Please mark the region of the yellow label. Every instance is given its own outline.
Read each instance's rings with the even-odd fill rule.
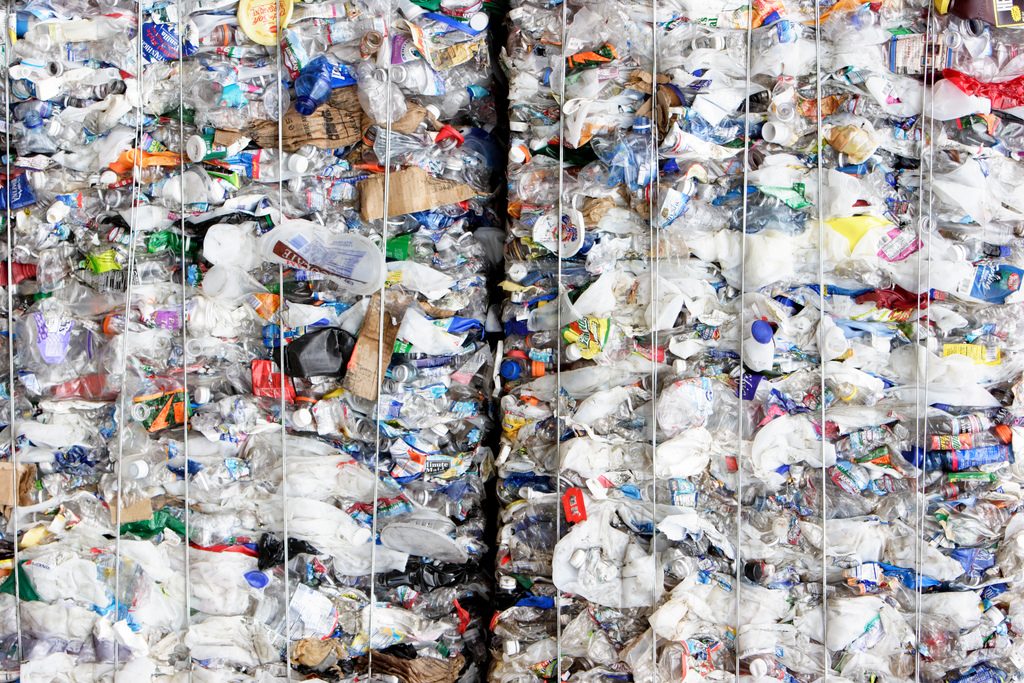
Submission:
[[[958,343],[960,344],[943,344],[943,356],[946,357],[953,355],[962,355],[966,356],[978,364],[993,366],[1001,364],[1001,350],[998,348],[992,348],[979,344]]]
[[[278,41],[278,10],[280,14],[280,30],[286,28],[291,18],[293,10],[293,0],[241,0],[238,5],[237,16],[239,24],[246,36],[258,44],[266,46],[276,45]]]

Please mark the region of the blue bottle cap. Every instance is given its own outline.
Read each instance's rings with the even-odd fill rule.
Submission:
[[[254,588],[261,589],[265,587],[269,582],[269,578],[263,572],[254,570],[246,573],[244,576],[249,585]]]
[[[767,321],[761,320],[755,320],[751,327],[751,334],[755,341],[762,344],[767,344],[773,339],[773,331],[771,325]]]
[[[510,359],[506,359],[501,363],[500,370],[500,375],[505,379],[510,380],[514,380],[519,378],[522,372],[522,369],[516,361]]]
[[[1012,249],[1008,246],[1004,245],[999,247],[1000,255],[999,253],[1000,258],[1009,258],[1012,254]]]

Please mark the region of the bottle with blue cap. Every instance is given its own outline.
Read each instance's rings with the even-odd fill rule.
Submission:
[[[750,370],[760,372],[770,370],[774,364],[775,347],[774,332],[771,324],[765,320],[760,319],[752,322],[747,330],[743,340],[744,363]]]

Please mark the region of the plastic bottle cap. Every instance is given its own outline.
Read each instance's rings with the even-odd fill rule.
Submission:
[[[509,160],[515,163],[523,163],[526,159],[526,151],[521,144],[513,147],[509,151]]]
[[[499,588],[502,590],[509,591],[514,590],[517,584],[515,577],[507,575],[504,575],[499,578]]]
[[[255,570],[244,573],[244,578],[251,587],[258,589],[264,588],[269,582],[267,575],[260,571]]]
[[[70,207],[63,203],[58,201],[53,203],[48,209],[46,215],[47,222],[53,224],[60,222],[71,213]]]
[[[240,27],[248,38],[261,45],[268,46],[276,46],[278,42],[277,32],[278,24],[278,15],[280,15],[280,26],[282,30],[286,28],[291,18],[293,10],[293,0],[239,0],[237,12],[237,17]]]
[[[111,170],[105,170],[100,176],[99,180],[100,184],[105,185],[110,185],[116,183],[118,180],[118,174]]]
[[[404,65],[396,64],[391,67],[390,76],[392,83],[399,84],[405,83],[408,78],[408,71]],[[382,69],[385,73],[385,81],[387,77],[387,71]]]
[[[1004,424],[1000,424],[993,427],[996,434],[1004,444],[1008,444],[1012,442],[1013,438],[1013,433],[1011,428]]]
[[[469,19],[469,27],[476,31],[483,31],[489,26],[489,17],[483,10],[475,14]]]
[[[767,321],[761,320],[755,320],[751,327],[751,334],[754,340],[761,344],[768,344],[772,339],[774,334],[771,325]]]
[[[792,136],[789,127],[784,124],[776,122],[766,122],[762,129],[762,138],[767,142],[775,144],[783,144],[788,142]]]
[[[756,678],[761,678],[767,676],[768,672],[768,664],[762,659],[753,659],[749,665],[750,674]]]
[[[196,404],[203,405],[209,403],[212,397],[212,393],[209,387],[205,386],[199,386],[191,393],[193,394],[192,399]]]
[[[520,282],[528,276],[529,270],[524,263],[514,263],[509,268],[507,273],[509,278],[510,279],[515,282]]]
[[[301,408],[296,410],[292,414],[292,421],[294,425],[300,428],[304,428],[310,426],[313,422],[313,417],[311,411],[307,408]]]
[[[519,364],[515,360],[507,359],[501,362],[499,373],[505,380],[516,380],[521,376],[522,370]]]
[[[509,121],[509,130],[512,132],[518,132],[520,133],[529,131],[529,124],[525,122],[517,121]]]
[[[128,475],[133,479],[141,479],[148,475],[150,469],[148,463],[141,460],[137,460],[130,463],[128,469]]]
[[[289,157],[287,165],[288,169],[294,172],[302,174],[308,170],[310,166],[310,160],[304,156],[300,155],[294,155]]]
[[[199,135],[191,135],[186,142],[186,153],[189,159],[194,163],[201,162],[206,156],[208,152],[208,147],[205,139]]]
[[[566,359],[570,362],[576,362],[582,358],[582,351],[577,344],[571,344],[566,347],[565,351]]]
[[[935,0],[934,3],[935,8],[940,14],[944,14],[948,13],[951,2],[951,0]]]

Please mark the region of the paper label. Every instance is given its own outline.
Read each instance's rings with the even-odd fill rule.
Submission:
[[[997,347],[993,348],[980,344],[956,343],[954,344],[943,344],[943,356],[960,355],[966,356],[978,364],[993,366],[1001,364],[1001,349]]]

